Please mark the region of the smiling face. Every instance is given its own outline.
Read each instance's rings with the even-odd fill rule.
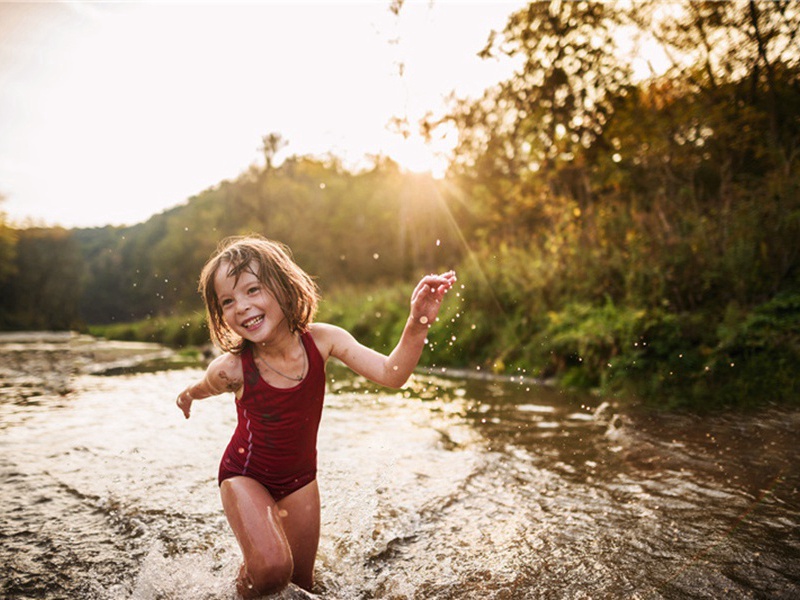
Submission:
[[[206,306],[208,327],[212,342],[224,352],[241,353],[244,341],[251,338],[240,335],[239,327],[243,327],[243,331],[255,334],[257,329],[262,330],[262,323],[257,320],[244,323],[233,311],[225,314],[219,294],[227,293],[236,306],[241,306],[235,294],[246,283],[259,283],[263,292],[267,295],[270,305],[276,301],[290,331],[303,333],[308,330],[316,311],[318,299],[318,291],[313,279],[294,262],[289,249],[281,244],[256,236],[228,238],[222,241],[217,251],[205,264],[201,273],[198,287]]]
[[[242,338],[257,343],[264,343],[273,340],[278,336],[291,333],[285,316],[274,294],[258,275],[257,265],[250,263],[247,268],[237,275],[232,274],[228,264],[222,263],[214,278],[214,288],[221,311],[224,322],[231,331]]]

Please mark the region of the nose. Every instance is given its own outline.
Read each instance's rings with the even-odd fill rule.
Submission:
[[[239,314],[243,314],[249,310],[251,304],[247,297],[239,298],[236,303],[236,312]]]

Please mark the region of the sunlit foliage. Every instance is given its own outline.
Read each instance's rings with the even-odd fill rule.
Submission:
[[[491,37],[485,54],[504,52],[520,64],[518,73],[477,100],[456,101],[451,114],[440,121],[457,124],[461,137],[451,172],[459,181],[458,196],[478,218],[469,223],[480,242],[470,283],[492,293],[473,298],[478,308],[495,312],[497,302],[508,320],[521,326],[500,329],[482,348],[492,348],[487,364],[520,364],[540,374],[612,390],[637,381],[634,391],[680,404],[695,401],[742,402],[742,397],[726,397],[735,387],[727,383],[752,374],[745,363],[730,360],[722,316],[735,311],[744,319],[782,293],[794,299],[800,291],[800,177],[800,88],[796,38],[800,25],[800,7],[790,2],[661,2],[627,3],[535,2],[510,17],[506,30]],[[658,41],[673,64],[663,73],[643,81],[633,81],[632,56],[623,56],[614,34],[631,25]],[[791,333],[781,346],[775,386],[761,392],[771,398],[793,398],[799,390],[787,366],[800,367],[800,336]],[[762,362],[747,337],[756,330],[746,329],[736,338],[749,360]]]

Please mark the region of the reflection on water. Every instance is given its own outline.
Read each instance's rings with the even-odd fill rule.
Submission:
[[[797,437],[800,411],[770,409],[759,414],[706,417],[621,414],[594,398],[569,396],[526,382],[417,375],[408,390],[387,393],[332,367],[319,445],[323,528],[318,564],[318,597],[327,599],[594,598],[788,598],[800,597],[800,511]],[[199,375],[197,368],[104,376],[90,374],[125,367],[118,361],[160,358],[161,348],[106,344],[72,336],[29,341],[0,339],[0,463],[3,515],[0,524],[3,597],[129,599],[235,598],[232,583],[240,555],[220,507],[215,479],[217,464],[234,425],[235,411],[229,397],[200,401],[187,422],[174,405],[174,394]]]

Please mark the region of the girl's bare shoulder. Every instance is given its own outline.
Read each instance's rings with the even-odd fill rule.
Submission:
[[[337,340],[345,331],[337,326],[325,323],[314,323],[309,326],[309,330],[320,353],[326,361],[331,354],[332,349],[335,345]]]
[[[238,354],[226,353],[212,360],[207,369],[207,377],[212,385],[217,389],[224,391],[235,392],[243,386],[243,371],[241,358]]]

